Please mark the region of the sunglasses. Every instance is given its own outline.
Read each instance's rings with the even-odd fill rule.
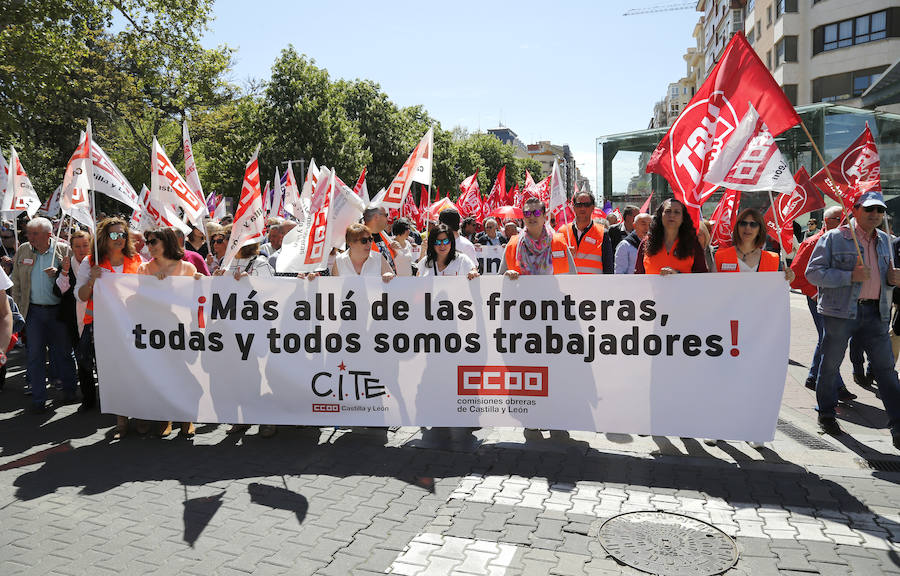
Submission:
[[[585,207],[589,207],[593,205],[593,203],[591,202],[575,202],[574,201],[573,206],[577,208]]]
[[[524,217],[539,217],[543,215],[543,209],[536,209],[534,210],[523,210],[523,213]]]
[[[129,233],[125,232],[109,232],[108,235],[111,240],[115,241],[121,239],[127,239]]]
[[[449,238],[445,238],[443,239],[439,239],[435,240],[434,244],[437,246],[449,245],[450,244],[450,240]]]
[[[738,222],[738,225],[744,227],[749,227],[753,229],[757,229],[760,226],[758,222],[752,220],[750,221],[742,221]]]
[[[881,206],[865,206],[867,207],[863,207],[863,210],[868,213],[876,212],[880,214],[884,214],[885,212],[885,208]]]
[[[360,244],[367,245],[373,242],[374,240],[373,238],[369,236],[370,237],[364,237],[354,240],[355,242],[359,242]]]
[[[221,237],[213,239],[211,241],[212,244],[222,244],[226,242],[225,238]]]

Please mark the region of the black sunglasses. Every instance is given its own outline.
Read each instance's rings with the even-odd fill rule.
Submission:
[[[593,206],[593,202],[575,202],[574,201],[573,206],[578,208],[583,207],[588,207]]]
[[[211,241],[212,244],[220,244],[225,243],[225,238],[221,237],[213,239]]]
[[[749,227],[755,229],[760,227],[759,223],[755,221],[745,221],[743,220],[738,222],[739,227],[740,226]]]
[[[874,211],[880,214],[884,214],[886,210],[883,206],[867,206],[862,208],[866,213],[870,213]]]
[[[147,238],[146,243],[147,245],[152,246],[156,245],[160,240],[160,239],[156,237],[152,237],[148,239]]]
[[[368,237],[362,237],[357,239],[356,242],[358,242],[364,245],[367,245],[375,241],[374,240],[371,236],[366,236]]]

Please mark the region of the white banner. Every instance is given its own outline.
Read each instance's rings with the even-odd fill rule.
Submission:
[[[505,245],[497,246],[475,244],[475,248],[479,273],[483,275],[494,275],[498,274],[505,254]]]
[[[106,275],[98,280],[95,295],[95,332],[101,399],[106,412],[157,420],[327,425],[516,426],[758,441],[773,439],[787,370],[789,342],[788,290],[781,273],[660,276],[556,276],[521,278],[396,278],[386,286],[380,278],[319,278],[313,281],[278,278],[200,278]]]

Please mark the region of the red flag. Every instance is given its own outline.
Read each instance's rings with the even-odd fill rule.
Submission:
[[[535,186],[533,195],[537,196],[544,204],[545,206],[549,206],[550,200],[550,191],[551,177],[553,176],[549,176],[543,180]]]
[[[690,101],[654,151],[646,168],[647,173],[658,173],[667,179],[676,197],[687,206],[695,223],[699,218],[700,207],[718,187],[703,181],[710,163],[728,141],[752,103],[772,135],[776,136],[800,122],[800,118],[775,80],[740,31],[733,37],[701,88]]]
[[[592,212],[592,219],[594,218],[598,218],[605,219],[607,216],[606,212],[604,212],[601,208],[597,207],[595,207]]]
[[[428,189],[423,185],[421,185],[421,190],[419,206],[420,217],[420,221],[419,225],[421,229],[424,223],[424,214],[428,207],[430,203],[430,195]]]
[[[411,220],[417,227],[421,228],[421,220],[422,216],[419,209],[414,202],[412,194],[407,194],[404,204],[401,208],[400,215]]]
[[[878,152],[867,122],[864,131],[846,150],[827,165],[835,182],[829,183],[824,167],[809,179],[818,188],[833,199],[843,204],[845,208],[850,209],[861,194],[868,191],[881,191],[880,180],[880,162]]]
[[[519,189],[518,184],[515,184],[514,187],[507,191],[504,198],[503,205],[506,206],[515,206],[516,197],[519,193]]]
[[[651,194],[643,204],[640,209],[639,213],[649,213],[652,196],[652,191]]]
[[[484,206],[485,213],[489,213],[499,207],[504,205],[503,201],[505,197],[506,183],[506,166],[503,166],[497,176]]]
[[[811,211],[825,208],[825,203],[822,194],[811,181],[805,168],[801,167],[794,175],[796,186],[791,194],[779,194],[775,199],[775,216],[773,220],[773,210],[771,205],[764,216],[769,236],[787,249],[792,245],[793,223],[796,218]],[[781,228],[781,239],[777,236],[777,228]]]
[[[720,248],[728,247],[733,244],[732,236],[740,204],[741,191],[738,190],[726,189],[711,218],[715,222],[711,244]]]
[[[472,216],[480,220],[482,213],[482,203],[480,191],[477,179],[478,170],[476,173],[464,180],[460,187],[462,193],[458,198],[456,204],[461,216],[463,217]]]

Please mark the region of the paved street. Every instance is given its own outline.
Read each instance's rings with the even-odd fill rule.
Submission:
[[[598,535],[602,522],[621,512],[651,510],[678,512],[712,524],[736,540],[741,558],[727,575],[900,575],[900,454],[892,447],[882,407],[874,392],[851,384],[849,361],[841,369],[857,399],[840,413],[846,434],[836,439],[817,433],[813,393],[803,386],[816,335],[803,296],[791,295],[791,359],[776,440],[758,449],[741,442],[706,445],[702,440],[589,433],[523,433],[522,429],[445,430],[284,428],[271,440],[259,437],[255,426],[243,437],[226,436],[224,426],[200,426],[194,441],[132,437],[112,442],[113,416],[76,414],[74,404],[41,416],[26,415],[21,353],[15,354],[0,401],[0,575],[25,574],[107,575],[166,574],[377,574],[604,575],[641,573],[617,562],[602,548]]]

